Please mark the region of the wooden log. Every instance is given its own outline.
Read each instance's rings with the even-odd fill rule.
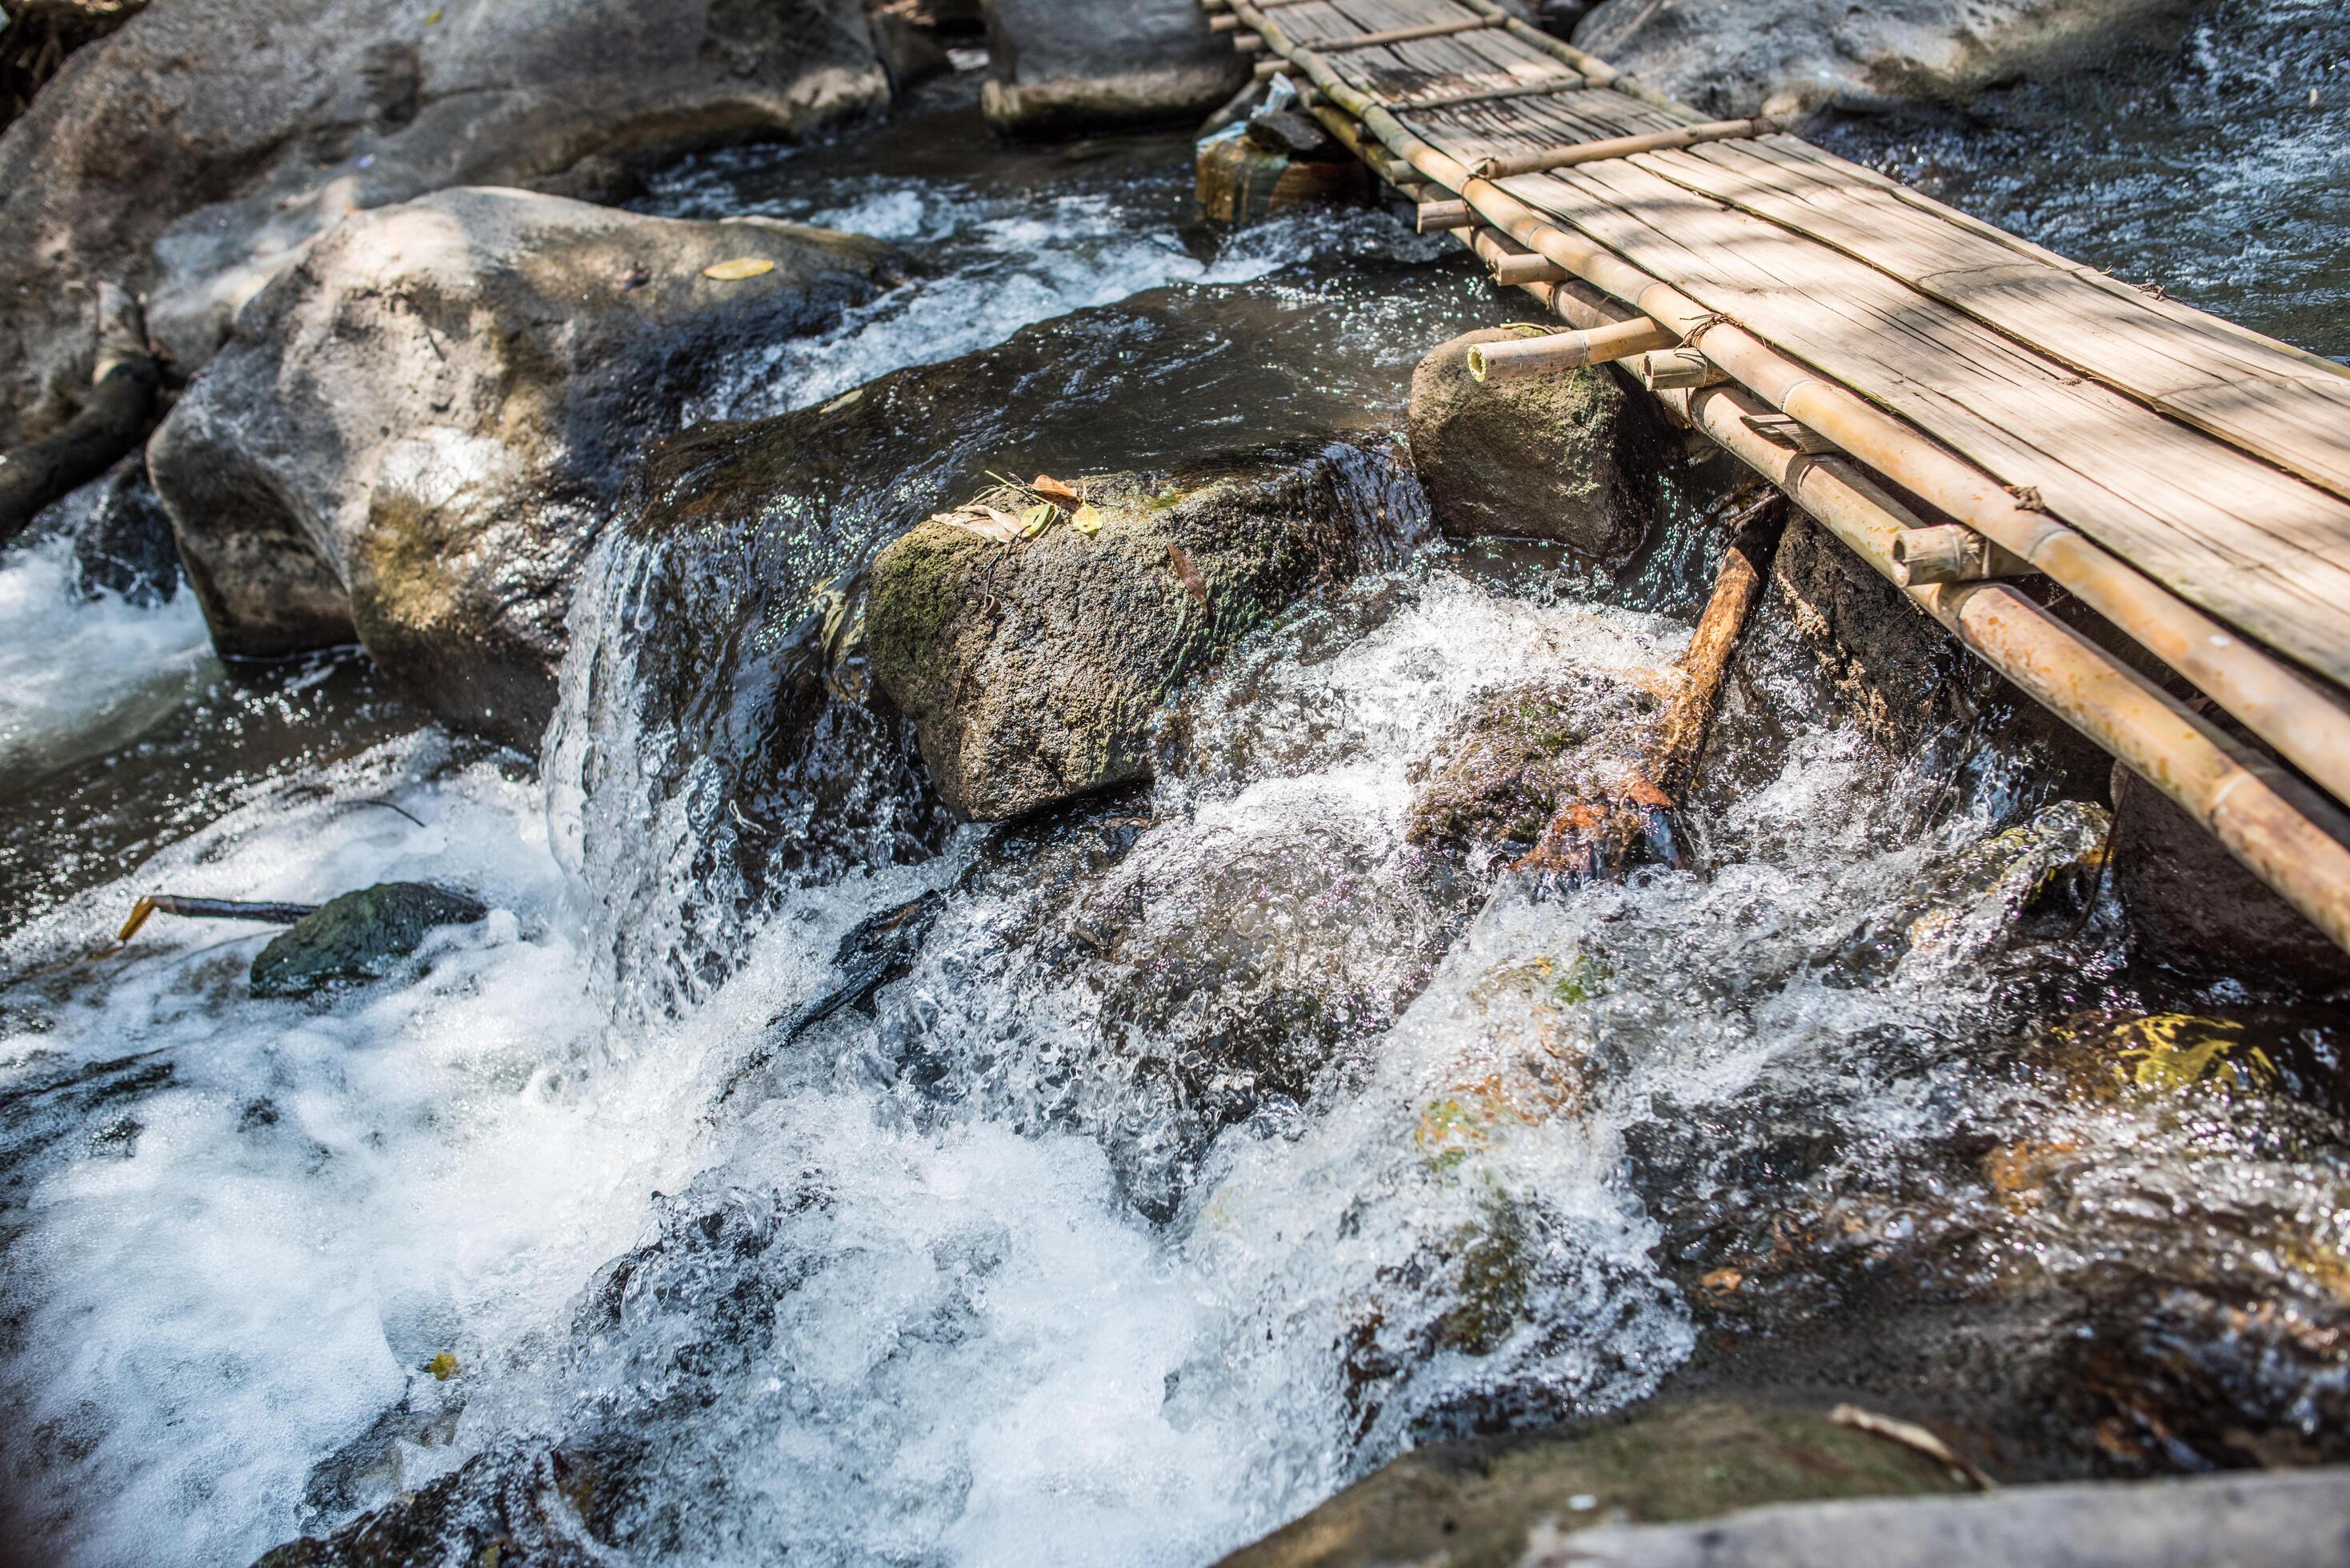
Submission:
[[[2248,748],[2003,582],[1912,586],[1904,591],[1977,656],[2174,801],[2260,878],[2338,944],[2350,950],[2350,819],[2299,779]],[[1803,454],[1762,438],[1747,421],[1765,410],[1742,388],[1669,393],[1696,426],[1773,483],[1882,575],[1893,577],[1892,542],[1927,524],[1846,459]]]
[[[1696,388],[1725,382],[1728,379],[1698,350],[1684,347],[1644,353],[1632,361],[1632,369],[1648,390]]]
[[[241,901],[161,894],[140,897],[117,935],[117,942],[128,942],[156,912],[184,918],[232,919],[279,925],[292,925],[317,911],[317,906],[286,903]]]
[[[1499,179],[1659,151],[1683,148],[1706,142],[1757,137],[1783,128],[1781,121],[1765,116],[1750,119],[1705,122],[1668,130],[1602,139],[1523,154],[1483,158],[1473,166],[1475,173],[1486,179]]]
[[[1648,777],[1665,795],[1678,803],[1694,784],[1699,762],[1726,681],[1730,663],[1762,590],[1788,514],[1785,502],[1776,492],[1765,492],[1769,501],[1742,518],[1718,566],[1715,587],[1679,666],[1688,682],[1674,700],[1665,723],[1662,739],[1648,759]]]
[[[1890,550],[1895,581],[1902,587],[1963,582],[2034,575],[2033,565],[1960,524],[1945,524],[1904,531],[1893,539]]]
[[[1420,202],[1415,211],[1415,228],[1420,234],[1446,232],[1471,227],[1476,220],[1467,203],[1459,200],[1448,199]]]
[[[1672,340],[1650,321],[1641,319],[1586,330],[1569,330],[1510,341],[1473,345],[1468,350],[1468,366],[1473,378],[1482,382],[1562,373],[1588,365],[1618,359],[1669,345]]]
[[[97,477],[139,443],[148,430],[161,371],[146,342],[143,312],[129,292],[109,284],[99,286],[99,340],[91,391],[84,410],[58,432],[0,455],[0,547],[14,540],[45,507]]]
[[[1490,30],[1503,25],[1502,21],[1485,16],[1457,21],[1429,24],[1306,42],[1298,46],[1325,55],[1452,36],[1465,32]]]
[[[2025,558],[2164,660],[2340,799],[2350,800],[2350,709],[2333,694],[2111,555],[1891,415],[1579,233],[1558,225],[1409,130],[1395,115],[1310,53],[1299,52],[1295,63],[1333,103],[1350,112],[1388,148],[1436,182],[1461,192],[1481,216],[1518,242],[1652,317],[1677,338],[1701,338],[1708,357],[1777,411],[1791,415],[1941,511]],[[1290,47],[1275,23],[1261,24],[1278,47]],[[1255,11],[1249,0],[1233,0],[1244,16]]]

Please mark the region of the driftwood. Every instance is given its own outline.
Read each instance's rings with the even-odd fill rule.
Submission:
[[[160,376],[157,363],[146,344],[142,312],[128,292],[109,284],[99,286],[99,345],[91,393],[83,410],[57,433],[0,455],[0,546],[11,542],[46,506],[102,473],[146,435]]]
[[[252,902],[159,894],[140,898],[118,934],[117,942],[128,942],[154,914],[160,913],[186,918],[231,919],[278,925],[292,925],[317,911],[317,906],[271,902]]]
[[[1681,860],[1670,814],[1696,782],[1698,767],[1726,681],[1730,662],[1760,597],[1789,511],[1784,497],[1773,490],[1734,520],[1735,531],[1719,563],[1714,588],[1678,669],[1681,679],[1658,734],[1638,772],[1627,778],[1609,799],[1571,801],[1557,813],[1534,846],[1513,868],[1544,880],[1563,880],[1568,885],[1619,875],[1643,857],[1673,865]]]

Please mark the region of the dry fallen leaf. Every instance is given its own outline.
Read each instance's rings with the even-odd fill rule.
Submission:
[[[1082,500],[1081,492],[1066,483],[1046,475],[1038,475],[1029,487],[1037,493],[1051,500],[1073,504]]]
[[[1017,521],[1000,512],[982,506],[967,506],[951,512],[936,514],[932,520],[1003,543],[1014,542],[1020,537],[1021,528]]]
[[[758,276],[774,271],[775,263],[764,257],[745,257],[736,258],[712,265],[703,270],[703,276],[719,281],[738,281]]]
[[[1708,1291],[1723,1295],[1734,1293],[1742,1286],[1743,1275],[1741,1270],[1725,1267],[1710,1272],[1701,1277],[1700,1282]]]
[[[1190,556],[1178,545],[1170,543],[1168,547],[1171,566],[1188,592],[1204,607],[1208,602],[1208,593],[1204,577]]]

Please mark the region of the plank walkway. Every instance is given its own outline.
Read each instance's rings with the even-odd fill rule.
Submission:
[[[2350,685],[2350,371],[2035,247],[1789,135],[1762,133],[1495,178],[1492,187],[1599,245],[1783,353],[1850,389],[2196,606],[2335,685]],[[1509,25],[1488,0],[1206,0],[1209,10],[1236,14],[1240,45],[1315,63],[1394,116],[1411,133],[1464,166],[1696,123],[1702,118],[1521,25]]]

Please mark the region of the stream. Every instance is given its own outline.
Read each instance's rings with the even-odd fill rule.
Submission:
[[[926,267],[828,330],[733,365],[691,417],[737,420],[819,406],[895,371],[998,350],[1040,370],[909,455],[845,454],[821,530],[779,523],[711,560],[608,529],[579,589],[559,711],[539,758],[451,736],[348,654],[230,677],[186,591],[160,607],[74,596],[68,540],[51,528],[0,560],[0,1484],[55,1562],[233,1564],[418,1492],[425,1528],[540,1529],[585,1561],[1205,1564],[1416,1444],[1616,1410],[1661,1391],[1830,1391],[1970,1428],[2019,1480],[2350,1457],[2350,1185],[2340,1018],[2133,965],[2094,857],[2105,819],[1993,706],[1896,754],[1865,735],[1774,599],[1759,618],[1687,815],[1695,864],[1548,898],[1437,860],[1407,838],[1413,794],[1496,686],[1657,670],[1679,656],[1711,569],[1700,513],[1724,474],[1679,464],[1648,547],[1612,574],[1538,549],[1432,541],[1388,435],[1427,347],[1520,314],[1449,250],[1373,209],[1294,212],[1230,235],[1193,224],[1182,135],[998,151],[955,79],[876,127],[801,149],[740,148],[665,171],[638,205],[671,216],[769,214],[920,245]],[[772,771],[712,711],[763,689],[754,603],[813,592],[988,473],[1207,467],[1271,450],[1326,462],[1340,502],[1410,545],[1267,627],[1170,701],[1157,781],[1003,828],[953,825],[886,729],[842,717]],[[1830,144],[2002,223],[2324,353],[2350,356],[2343,16],[2318,0],[2226,0],[2173,57],[2126,62],[2088,86],[1995,95],[1975,118],[1843,122]],[[408,975],[319,1002],[254,1000],[244,972],[267,930],[160,919],[119,950],[107,939],[142,892],[310,902],[391,878],[468,888],[492,914],[434,935]],[[844,982],[844,938],[909,905],[922,912],[870,1000],[778,1033]],[[730,629],[719,697],[694,690],[650,625],[674,601]],[[2174,1021],[2215,1012],[2247,1044],[2195,1056]],[[2324,108],[2296,107],[2310,71],[2342,84]],[[2293,105],[2242,113],[2263,82]]]

